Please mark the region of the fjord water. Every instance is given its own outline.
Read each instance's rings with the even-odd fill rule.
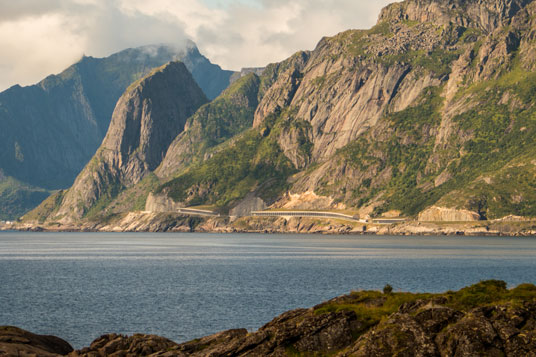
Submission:
[[[227,329],[242,327],[254,330],[286,310],[301,307],[309,307],[336,296],[360,289],[380,289],[389,282],[396,290],[438,292],[460,288],[484,279],[502,279],[512,286],[525,282],[536,283],[536,238],[323,236],[309,235],[205,234],[12,233],[4,231],[0,236],[0,325],[14,325],[36,333],[57,335],[67,340],[77,348],[89,345],[92,340],[104,333],[153,333],[180,342]]]

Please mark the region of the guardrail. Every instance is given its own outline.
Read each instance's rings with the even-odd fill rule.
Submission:
[[[319,212],[305,211],[251,211],[252,216],[271,217],[308,217],[329,218],[333,218],[353,221],[365,223],[365,221],[361,220],[357,217],[345,214],[332,212],[325,212],[317,211]]]
[[[178,208],[177,211],[178,213],[182,213],[192,215],[211,216],[220,216],[220,214],[215,213],[212,211],[196,209],[186,208]]]
[[[372,219],[372,222],[373,224],[388,225],[405,222],[406,220],[407,219],[399,218],[379,218],[377,219]]]

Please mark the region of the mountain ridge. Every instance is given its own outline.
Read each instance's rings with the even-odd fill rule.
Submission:
[[[0,125],[3,129],[0,133],[0,167],[6,176],[23,184],[9,188],[22,198],[13,200],[0,198],[0,214],[11,220],[36,206],[36,200],[24,200],[26,186],[37,187],[45,193],[70,186],[101,143],[108,129],[111,116],[117,101],[127,87],[150,70],[178,58],[183,59],[210,97],[217,96],[229,83],[232,72],[223,70],[201,55],[193,42],[188,42],[185,46],[153,45],[127,49],[105,58],[84,57],[58,75],[51,75],[34,85],[23,87],[16,85],[0,94]]]
[[[368,30],[350,30],[320,41],[314,51],[301,51],[282,62],[268,65],[258,77],[257,104],[250,126],[208,152],[193,154],[196,159],[172,169],[176,158],[163,159],[171,168],[138,193],[145,197],[151,192],[162,196],[161,203],[171,198],[178,207],[206,206],[226,215],[235,207],[260,198],[271,209],[351,210],[361,217],[400,216],[415,220],[448,221],[457,216],[465,220],[497,220],[512,216],[536,217],[536,203],[531,182],[535,168],[531,155],[536,152],[533,102],[536,49],[532,30],[535,26],[536,2],[518,0],[454,1],[444,2],[408,0],[387,6],[382,12],[376,25]],[[232,111],[219,118],[212,118],[213,122],[232,121],[238,116]],[[516,182],[515,187],[507,185],[508,180]]]

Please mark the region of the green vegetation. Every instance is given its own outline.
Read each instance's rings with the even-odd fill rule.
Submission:
[[[64,196],[65,191],[61,190],[47,197],[38,207],[37,207],[23,216],[21,221],[28,222],[35,222],[42,223],[55,212],[57,211],[60,206]]]
[[[252,73],[237,80],[215,100],[202,106],[187,122],[186,129],[172,144],[170,149],[173,165],[172,167],[166,167],[166,175],[179,174],[183,173],[186,168],[193,164],[199,164],[203,162],[206,154],[214,151],[221,150],[221,145],[231,138],[250,128],[253,122],[255,109],[258,104],[258,95],[260,80],[258,76]]]
[[[346,298],[339,301],[329,302],[316,306],[314,311],[317,315],[328,313],[342,311],[352,311],[356,313],[361,324],[360,329],[356,331],[358,335],[366,331],[373,326],[377,325],[379,322],[398,310],[402,304],[406,303],[413,302],[419,299],[429,299],[433,297],[433,294],[394,293],[388,294],[384,294],[379,291],[362,291],[358,292],[353,292]]]
[[[142,180],[129,195],[126,196],[126,202],[133,202],[132,206],[132,210],[139,211],[143,211],[145,210],[148,193],[156,188],[159,184],[159,180],[157,176],[152,173],[145,176]]]
[[[46,219],[52,216],[59,208],[61,204],[64,197],[65,191],[61,190],[54,193],[47,198],[38,206],[32,210],[21,217],[21,221],[26,222],[33,222],[44,223]]]
[[[368,35],[380,35],[388,37],[392,36],[391,26],[389,22],[390,21],[384,21],[379,23],[374,26],[369,30],[367,32]]]
[[[272,198],[286,188],[286,178],[296,170],[282,152],[274,135],[278,132],[276,124],[281,122],[280,116],[274,116],[265,123],[274,125],[269,135],[265,138],[256,130],[250,130],[245,133],[230,146],[217,153],[210,159],[191,168],[185,173],[159,187],[156,192],[164,191],[175,201],[188,202],[189,206],[207,204],[211,204],[221,207],[225,207],[243,198],[250,192],[262,186],[260,194],[263,198]]]
[[[113,182],[108,182],[105,186],[105,191],[101,193],[98,200],[84,213],[84,218],[91,220],[100,220],[104,216],[105,208],[107,208],[116,196],[117,197],[120,194],[124,188],[120,183],[112,181]]]
[[[381,190],[387,191],[386,202],[377,213],[393,209],[400,210],[407,215],[414,215],[435,200],[440,196],[423,197],[423,193],[419,186],[419,177],[426,176],[427,159],[432,152],[434,139],[429,133],[432,128],[439,126],[441,120],[438,109],[442,103],[440,95],[441,88],[427,88],[419,100],[420,104],[410,107],[403,111],[391,114],[385,119],[387,127],[382,132],[381,137],[368,135],[360,138],[339,151],[339,155],[346,161],[363,171],[371,171],[379,172],[391,168],[391,178],[385,182],[372,182],[372,178],[366,179],[354,192],[354,197],[359,198],[358,206],[363,205]]]
[[[154,174],[150,173],[143,178],[139,183],[123,191],[108,204],[103,210],[100,215],[102,216],[107,215],[111,215],[122,212],[131,211],[144,211],[146,206],[146,201],[149,193],[160,185],[160,179]]]
[[[453,192],[442,199],[442,203],[481,211],[488,218],[499,218],[509,214],[529,216],[536,216],[536,198],[534,191],[535,168],[532,162],[536,148],[533,138],[536,134],[536,110],[531,103],[536,92],[536,73],[527,73],[517,67],[495,80],[476,84],[466,90],[465,95],[473,96],[480,104],[473,109],[459,115],[455,119],[461,129],[471,134],[471,138],[459,146],[463,154],[448,167],[453,172],[458,173],[456,178],[458,190]],[[487,177],[486,181],[476,178],[480,177]]]
[[[458,190],[451,193],[442,198],[441,202],[449,205],[460,206],[473,210],[490,219],[500,218],[509,215],[515,215],[531,217],[536,217],[536,167],[529,161],[533,160],[528,155],[517,159],[513,162],[494,172],[490,172],[488,176],[476,180]]]
[[[356,187],[353,193],[357,206],[362,206],[379,195],[384,203],[376,209],[375,215],[393,209],[400,210],[406,215],[415,215],[426,207],[435,204],[448,207],[465,208],[478,212],[482,218],[494,219],[509,215],[536,216],[536,200],[535,187],[536,169],[533,162],[536,146],[533,139],[536,134],[536,109],[532,104],[536,91],[536,73],[525,72],[514,60],[514,67],[496,79],[477,83],[457,93],[458,100],[465,98],[470,109],[454,117],[453,122],[458,128],[442,150],[434,152],[435,138],[432,134],[439,128],[442,100],[439,95],[441,88],[427,89],[415,105],[401,112],[387,115],[383,120],[383,128],[368,133],[339,151],[339,157],[368,175]],[[448,172],[450,176],[445,183],[436,187],[433,180],[443,171]],[[473,35],[471,30],[463,34],[462,39]],[[380,171],[385,174],[377,178]]]
[[[403,49],[393,53],[369,53],[369,48],[373,47],[379,40],[378,37],[389,38],[393,36],[391,26],[387,20],[378,24],[369,30],[365,31],[348,31],[341,34],[334,38],[334,41],[338,41],[345,45],[347,53],[355,57],[364,57],[369,58],[373,57],[376,62],[389,66],[399,63],[403,63],[411,66],[415,68],[419,67],[427,70],[439,77],[449,74],[451,70],[451,63],[458,58],[463,50],[449,50],[445,49],[441,46],[429,51],[414,49]],[[478,30],[466,29],[461,30],[463,34],[458,31],[461,31],[453,26],[445,28],[441,27],[437,27],[433,24],[427,22],[428,31],[439,31],[438,36],[445,41],[453,41],[461,36],[461,43],[470,42],[479,34]],[[403,21],[401,22],[411,29],[417,26],[421,22],[413,21]]]
[[[4,177],[0,170],[0,220],[15,220],[30,210],[38,205],[49,196],[51,192],[47,190],[31,186],[21,182],[11,177]]]
[[[393,292],[393,288],[390,284],[386,284],[383,289],[383,293],[386,294],[391,294]]]
[[[388,66],[398,62],[408,64],[414,67],[421,67],[431,72],[440,77],[449,74],[451,70],[451,64],[459,57],[460,53],[456,51],[450,51],[439,48],[429,52],[426,52],[422,50],[406,51],[391,55],[387,55],[380,58],[378,60]]]
[[[217,146],[229,138],[240,133],[252,126],[255,109],[258,103],[257,96],[259,85],[259,78],[254,74],[250,74],[238,80],[219,97],[212,102],[205,105],[189,120],[190,124],[194,123],[200,126],[200,131],[199,135],[202,142],[196,144],[200,146],[200,151],[202,152],[211,147]]]
[[[421,300],[444,299],[443,305],[461,311],[468,311],[476,307],[482,307],[497,304],[511,303],[515,304],[527,301],[536,301],[536,286],[531,284],[520,285],[513,289],[507,289],[505,281],[490,280],[481,282],[454,292],[450,291],[438,294],[422,293],[411,293],[395,292],[387,294],[377,291],[366,291],[352,292],[349,296],[322,304],[315,307],[315,314],[321,314],[339,311],[352,311],[356,313],[363,325],[359,332],[364,332],[398,310],[405,303],[415,302]]]

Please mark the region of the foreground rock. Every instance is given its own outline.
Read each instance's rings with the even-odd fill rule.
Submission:
[[[73,351],[73,349],[70,344],[58,337],[34,334],[16,327],[6,326],[0,326],[0,356],[52,356],[65,355]]]
[[[152,335],[136,334],[132,336],[124,336],[115,334],[103,335],[97,339],[89,347],[69,353],[69,356],[90,356],[94,357],[101,356],[129,356],[170,355],[168,354],[162,354],[177,347],[177,343],[162,337]]]
[[[116,334],[104,335],[93,342],[89,347],[73,352],[67,343],[54,337],[39,336],[14,328],[0,328],[0,355],[60,355],[96,357],[101,356],[290,356],[300,355],[323,356],[484,356],[536,356],[536,286],[526,283],[508,291],[503,281],[485,281],[458,291],[438,294],[384,293],[376,291],[362,291],[339,297],[309,309],[297,309],[284,313],[255,332],[239,329],[229,330],[181,344],[158,336],[137,334],[131,337]]]

